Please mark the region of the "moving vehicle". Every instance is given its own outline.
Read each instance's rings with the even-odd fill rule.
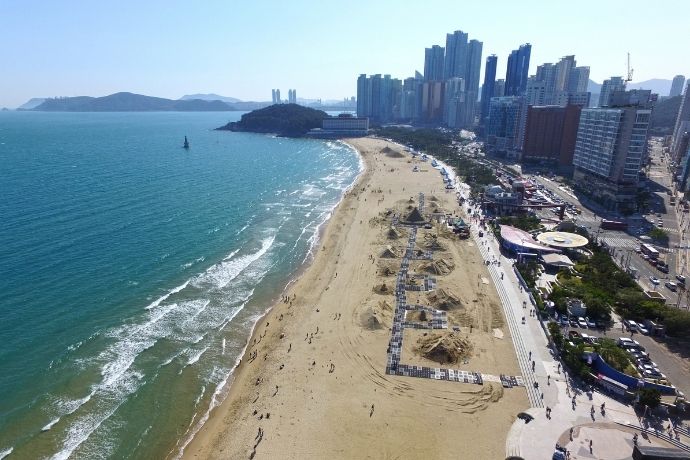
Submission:
[[[655,286],[660,284],[660,283],[659,279],[655,277],[650,275],[649,278],[649,279]]]
[[[602,219],[601,225],[599,226],[603,229],[608,230],[625,230],[628,228],[628,224],[625,222]]]
[[[680,284],[685,285],[686,277],[683,275],[678,274],[677,276],[676,274],[676,278]]]
[[[665,282],[665,284],[666,287],[673,292],[676,292],[677,288],[677,284],[673,282],[669,281]]]
[[[643,254],[647,255],[649,258],[654,259],[658,259],[659,255],[659,251],[651,245],[646,243],[645,243],[640,245],[640,248]]]

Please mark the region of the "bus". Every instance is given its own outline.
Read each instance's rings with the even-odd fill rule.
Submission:
[[[644,243],[646,244],[641,244],[640,248],[642,253],[646,255],[651,259],[654,260],[658,259],[659,255],[659,251],[656,249],[651,245]]]
[[[603,219],[602,220],[600,227],[605,230],[626,230],[628,226],[629,225],[625,222],[615,221],[611,220]]]

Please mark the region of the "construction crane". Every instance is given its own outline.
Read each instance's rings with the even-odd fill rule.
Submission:
[[[634,69],[631,68],[630,63],[630,54],[628,51],[627,56],[627,76],[625,80],[625,82],[629,82],[632,81],[633,71]]]

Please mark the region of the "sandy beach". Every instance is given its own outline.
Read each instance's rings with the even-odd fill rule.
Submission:
[[[440,174],[427,163],[419,163],[394,144],[371,138],[347,140],[364,158],[366,170],[335,211],[324,232],[313,261],[266,316],[257,325],[226,397],[184,452],[184,458],[202,459],[293,458],[467,458],[488,459],[505,458],[505,437],[518,412],[529,407],[524,387],[505,389],[497,382],[486,381],[481,385],[386,374],[387,351],[395,302],[393,288],[410,229],[400,226],[391,234],[391,214],[407,215],[417,204],[419,192],[426,194],[426,210],[459,214],[455,194],[445,192]],[[434,277],[436,286],[432,292],[408,292],[408,302],[443,310],[447,314],[448,330],[405,330],[401,362],[413,365],[451,368],[496,375],[516,375],[520,373],[497,293],[472,239],[459,239],[442,224],[435,223],[432,229],[418,229],[417,245],[420,250],[433,249],[433,261],[413,261],[410,271]],[[457,362],[440,364],[438,354],[424,353],[430,342],[451,336],[459,345]],[[420,172],[413,172],[413,165],[419,165]]]

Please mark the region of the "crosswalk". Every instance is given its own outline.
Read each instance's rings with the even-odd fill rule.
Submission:
[[[631,238],[627,237],[617,236],[600,236],[600,242],[611,248],[632,249],[639,247],[639,243],[635,240]]]

